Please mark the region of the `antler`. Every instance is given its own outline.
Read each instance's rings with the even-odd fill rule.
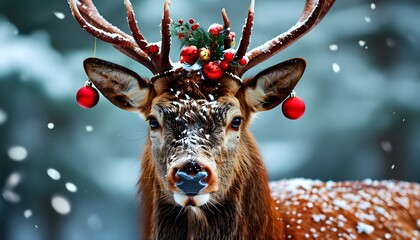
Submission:
[[[138,27],[137,24],[131,2],[128,0],[124,0],[127,12],[127,16],[128,24],[133,36],[131,36],[122,31],[108,22],[101,16],[91,0],[68,0],[70,7],[75,18],[84,30],[103,41],[110,43],[118,50],[145,66],[155,74],[163,72],[172,68],[171,62],[169,57],[170,47],[170,14],[169,10],[170,0],[166,0],[164,4],[164,10],[161,27],[161,35],[160,52],[154,53],[150,53],[148,48],[149,44]]]
[[[306,0],[305,7],[301,17],[295,25],[286,32],[281,34],[259,46],[244,54],[249,46],[249,41],[251,34],[253,18],[254,18],[254,0],[251,0],[251,4],[248,12],[248,16],[245,23],[241,40],[237,50],[236,59],[241,59],[244,55],[248,57],[249,61],[246,66],[238,68],[232,70],[236,75],[241,76],[248,70],[271,57],[299,39],[301,37],[308,32],[320,22],[334,4],[335,0]]]

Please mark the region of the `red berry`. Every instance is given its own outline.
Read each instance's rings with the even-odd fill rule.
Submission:
[[[199,28],[199,24],[195,23],[197,24],[192,25],[191,29],[193,30],[197,30]]]
[[[153,55],[158,53],[159,51],[159,47],[155,44],[150,44],[149,46],[148,44],[147,50],[148,48],[148,53],[153,54]]]
[[[235,53],[231,50],[227,50],[226,52],[225,50],[224,56],[224,60],[228,62],[230,62],[234,60]]]
[[[211,27],[208,28],[208,32],[216,37],[218,37],[220,33],[223,29],[223,26],[219,24],[215,23],[209,26]]]
[[[285,117],[289,118],[290,119],[295,120],[299,118],[304,115],[305,109],[305,104],[303,100],[298,97],[290,97],[284,101],[282,107],[282,111]]]
[[[211,80],[217,80],[221,78],[223,74],[223,70],[222,69],[217,61],[213,61],[206,63],[203,67],[203,68],[202,72],[205,78]]]
[[[90,86],[83,86],[83,87],[79,89],[76,95],[76,99],[79,105],[84,108],[91,108],[95,106],[98,103],[99,99],[99,95],[98,91],[94,88]]]
[[[178,22],[181,26],[183,24],[183,20],[181,19],[179,19]]]
[[[229,68],[229,64],[228,61],[224,60],[223,59],[220,63],[220,67],[224,70],[227,70]]]
[[[182,33],[178,33],[178,38],[180,39],[184,37],[184,34]]]
[[[245,56],[243,57],[239,60],[239,64],[242,66],[245,66],[248,62],[248,60],[249,62],[248,57]]]
[[[192,18],[190,18],[189,21],[190,24],[192,24],[196,21]]]

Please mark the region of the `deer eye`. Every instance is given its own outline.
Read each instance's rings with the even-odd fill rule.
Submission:
[[[155,130],[155,129],[159,128],[160,125],[159,124],[158,120],[154,117],[149,117],[148,122],[149,120],[149,125],[151,129],[151,130]]]
[[[230,126],[231,126],[232,129],[237,130],[239,129],[242,119],[239,117],[235,117],[232,121]]]

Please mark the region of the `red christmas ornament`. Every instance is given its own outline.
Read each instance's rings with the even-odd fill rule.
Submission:
[[[213,35],[213,36],[218,37],[220,33],[223,29],[223,26],[219,24],[215,23],[211,25],[210,25],[208,29],[208,32]]]
[[[85,85],[79,89],[76,95],[76,99],[79,105],[84,108],[91,108],[95,106],[98,103],[99,99],[99,95],[98,91],[94,88],[92,87],[92,83],[89,81],[87,81]]]
[[[183,48],[182,49],[180,53],[180,62],[182,63],[186,63],[190,65],[191,65],[195,64],[199,57],[197,47],[192,45],[190,45]]]
[[[217,80],[221,78],[223,74],[223,70],[222,69],[217,61],[212,61],[205,64],[202,69],[202,72],[205,78],[211,80]]]
[[[305,104],[303,100],[301,98],[297,97],[295,92],[293,91],[288,99],[286,99],[283,103],[282,107],[282,111],[285,117],[289,119],[296,120],[303,116],[303,115],[305,111]]]
[[[225,50],[224,57],[223,56],[224,60],[228,62],[232,62],[234,59],[235,53],[231,50],[227,50],[226,52]]]
[[[220,66],[222,69],[223,70],[227,70],[229,67],[229,63],[227,62],[229,61],[224,60],[220,61]]]

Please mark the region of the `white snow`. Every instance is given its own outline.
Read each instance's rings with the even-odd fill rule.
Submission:
[[[4,124],[7,120],[8,117],[6,112],[4,110],[0,109],[0,125]]]
[[[331,51],[337,51],[339,48],[337,44],[333,44],[329,45],[330,52]]]
[[[362,222],[358,222],[357,227],[356,227],[359,234],[363,233],[370,234],[374,232],[374,227],[370,225],[366,224]]]
[[[372,10],[375,10],[376,8],[376,4],[375,3],[371,3],[371,5],[370,6]]]
[[[319,222],[319,221],[327,219],[325,218],[327,217],[323,214],[314,214],[313,213],[312,218],[315,222]]]
[[[47,172],[48,176],[54,180],[59,180],[61,177],[60,171],[59,173],[56,169],[50,168],[46,170],[48,171]]]
[[[364,19],[367,23],[371,23],[371,18],[367,16],[365,16]]]
[[[70,192],[77,192],[78,189],[76,185],[70,182],[67,182],[65,185],[66,189]]]
[[[381,145],[382,149],[386,152],[391,152],[393,149],[392,145],[389,141],[385,140],[381,142]]]
[[[359,46],[363,47],[364,46],[366,45],[366,41],[362,40],[359,40]]]
[[[55,127],[54,123],[51,123],[51,122],[47,124],[48,129],[53,129]]]
[[[57,18],[61,20],[65,19],[65,14],[61,12],[53,12],[53,13]]]
[[[9,158],[15,161],[21,161],[25,160],[28,154],[27,149],[21,146],[14,146],[10,148],[9,147],[8,154]]]
[[[338,73],[340,71],[340,67],[337,63],[333,63],[332,66],[333,71],[336,73]]]
[[[86,124],[85,129],[87,132],[92,132],[94,130],[93,126],[89,125],[87,125]]]
[[[26,219],[30,218],[33,214],[33,213],[31,209],[26,209],[23,214]]]
[[[70,213],[71,209],[71,205],[68,199],[63,196],[59,195],[54,195],[51,200],[51,204],[54,210],[58,213],[64,215]]]
[[[339,199],[335,199],[333,202],[333,204],[337,207],[338,207],[342,209],[347,209],[348,207],[347,202],[345,200]]]

